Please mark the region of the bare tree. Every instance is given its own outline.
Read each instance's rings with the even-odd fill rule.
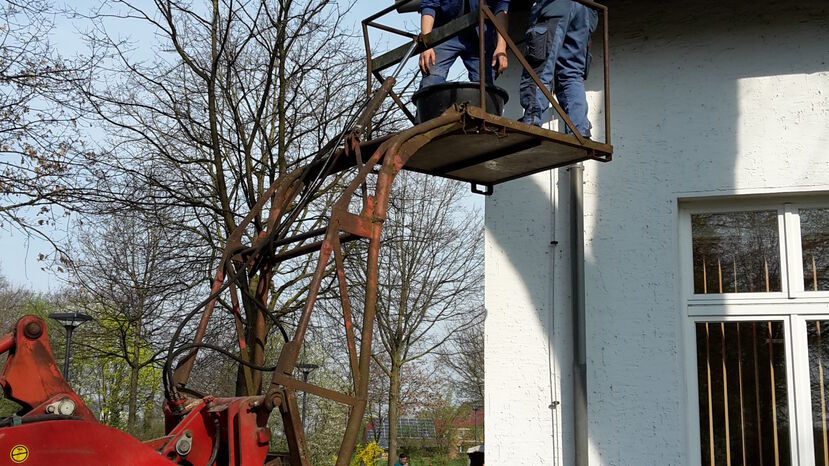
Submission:
[[[484,330],[482,322],[456,333],[451,337],[440,357],[440,362],[452,371],[456,393],[465,401],[473,405],[482,406],[484,399]]]
[[[439,452],[448,452],[453,450],[456,446],[458,428],[457,427],[456,421],[467,413],[468,407],[457,403],[453,392],[450,385],[437,383],[432,396],[420,414],[421,417],[432,421],[435,429],[435,446]]]
[[[20,316],[25,306],[33,297],[33,293],[19,286],[14,286],[2,275],[0,275],[0,333],[4,334],[12,329],[16,321]]]
[[[435,392],[435,384],[433,379],[435,374],[435,367],[431,364],[404,364],[400,370],[400,392],[398,396],[399,416],[411,416],[416,414],[425,407],[430,406],[431,400]],[[389,363],[388,354],[384,352],[374,355],[375,359],[372,363],[367,400],[367,422],[371,422],[373,426],[368,440],[380,441],[380,436],[383,425],[389,423],[389,378],[380,366],[376,360],[383,361],[383,366],[388,367]]]
[[[52,225],[64,212],[51,212],[56,205],[69,210],[76,208],[79,200],[88,188],[83,179],[90,169],[77,128],[77,115],[66,103],[72,99],[72,86],[88,72],[91,62],[81,60],[69,61],[57,54],[49,39],[56,13],[50,2],[43,0],[5,0],[0,3],[0,225],[12,228],[50,240],[45,227]]]
[[[174,312],[190,300],[193,288],[199,278],[189,265],[180,259],[180,251],[186,248],[186,238],[163,229],[164,217],[147,219],[135,213],[116,217],[108,217],[94,224],[87,224],[78,236],[78,249],[72,272],[72,282],[80,292],[77,302],[85,306],[88,313],[97,319],[97,324],[86,329],[84,344],[90,357],[98,360],[101,365],[110,364],[125,366],[127,377],[127,430],[135,435],[139,399],[139,376],[144,370],[154,367],[158,370],[160,354],[170,336]]]
[[[464,186],[449,180],[403,172],[396,178],[389,203],[389,213],[384,225],[383,249],[380,255],[376,323],[376,333],[382,346],[374,360],[388,380],[389,457],[392,465],[397,453],[397,422],[400,415],[403,367],[416,361],[426,362],[455,334],[475,324],[481,318],[482,264],[483,258],[480,250],[483,230],[480,218],[462,205]],[[354,254],[349,260],[362,260],[360,255]],[[360,282],[366,277],[353,277]],[[354,270],[366,270],[356,266]]]
[[[190,249],[187,261],[208,279],[228,240],[243,218],[277,178],[297,168],[337,133],[344,118],[357,109],[363,75],[356,69],[362,63],[352,55],[353,42],[341,32],[340,22],[344,12],[335,0],[173,2],[157,0],[153,3],[126,1],[114,2],[91,15],[98,28],[88,36],[93,49],[107,51],[99,77],[82,90],[101,124],[116,135],[98,156],[107,166],[100,183],[112,200],[106,207],[126,210],[163,208],[178,208],[178,215],[164,227],[194,233],[205,247]],[[273,317],[278,320],[299,307],[304,288],[299,280],[310,275],[305,261],[284,261],[275,269],[261,268],[251,273],[244,265],[236,264],[236,282],[243,295],[237,318],[246,350],[241,353],[243,361],[262,366]],[[153,31],[160,46],[152,58],[133,53],[130,44],[119,39],[112,26],[134,20]],[[296,231],[315,228],[324,222],[321,205],[312,203],[292,228]],[[239,371],[237,394],[258,394],[262,384],[261,372],[255,370],[248,381]],[[245,243],[257,238],[266,228],[267,205],[244,232]],[[235,313],[230,301],[220,300],[229,316]]]

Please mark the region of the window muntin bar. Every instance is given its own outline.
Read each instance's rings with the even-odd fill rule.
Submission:
[[[827,423],[829,423],[829,413],[827,413],[827,388],[829,388],[829,343],[829,321],[814,321],[806,321],[808,350],[812,419],[812,427],[815,461],[815,466],[829,466],[829,432],[827,432]]]
[[[799,214],[801,249],[801,254],[803,266],[804,291],[829,291],[829,209],[806,209],[800,208]]]

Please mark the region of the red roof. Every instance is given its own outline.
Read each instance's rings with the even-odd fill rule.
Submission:
[[[466,417],[456,417],[453,422],[453,426],[460,428],[474,428],[475,425],[482,426],[484,419],[484,409],[480,407],[477,411],[471,410]]]

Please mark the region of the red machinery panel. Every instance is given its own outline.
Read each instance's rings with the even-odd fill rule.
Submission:
[[[30,466],[82,465],[87,466],[122,465],[149,466],[174,464],[149,447],[124,432],[98,423],[79,420],[48,420],[28,423],[0,429],[0,464],[19,464]]]

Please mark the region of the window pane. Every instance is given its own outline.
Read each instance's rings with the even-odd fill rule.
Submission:
[[[799,212],[800,216],[804,287],[805,291],[829,291],[829,209],[801,209]]]
[[[785,358],[784,326],[782,322],[759,321],[738,323],[706,322],[696,324],[696,334],[699,388],[699,410],[702,465],[738,464],[743,465],[787,465],[791,463]]]
[[[827,386],[829,386],[829,366],[826,366],[829,362],[829,333],[829,321],[808,321],[807,325],[812,415],[812,430],[814,437],[815,464],[819,466],[829,466],[829,437],[827,437],[827,422],[829,422],[826,406],[827,401]]]
[[[694,271],[694,292],[698,294],[729,293],[772,292],[782,291],[777,211],[753,211],[710,214],[695,214],[691,215]]]

